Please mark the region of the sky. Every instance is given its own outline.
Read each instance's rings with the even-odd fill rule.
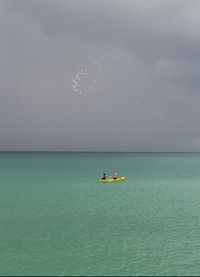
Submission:
[[[0,0],[0,151],[102,151],[165,152],[200,151],[200,0],[29,0]]]

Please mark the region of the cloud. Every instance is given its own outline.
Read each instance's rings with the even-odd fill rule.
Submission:
[[[199,18],[198,11],[200,5],[199,1],[190,0],[162,1],[154,0],[150,2],[141,0],[134,1],[106,0],[99,1],[95,0],[41,1],[10,0],[0,2],[0,38],[2,42],[0,46],[0,81],[1,85],[0,100],[0,150],[53,150],[160,151],[198,151],[199,144],[194,142],[199,135],[198,125],[199,111],[198,104],[200,99],[199,92],[200,85],[198,73],[200,68],[199,58],[200,54]],[[91,62],[95,59],[102,63],[102,70],[95,76],[97,83],[94,91],[82,95],[76,94],[72,87],[72,80],[79,66],[93,70]]]

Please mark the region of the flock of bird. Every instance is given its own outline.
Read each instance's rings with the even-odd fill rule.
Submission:
[[[102,65],[96,61],[95,60],[92,64],[91,70],[86,69],[88,68],[81,69],[83,68],[79,68],[76,70],[76,74],[75,77],[72,81],[72,87],[75,92],[80,94],[88,92],[92,89],[94,89],[97,81],[96,82],[95,77],[97,69]]]

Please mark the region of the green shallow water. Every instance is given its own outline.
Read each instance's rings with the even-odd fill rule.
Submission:
[[[200,154],[166,154],[92,153],[0,153],[0,275],[77,275],[113,275],[117,276],[136,275],[156,276],[163,275],[200,275]],[[97,179],[104,172],[111,174],[116,171],[122,175],[127,177],[127,181],[116,183],[98,183]]]

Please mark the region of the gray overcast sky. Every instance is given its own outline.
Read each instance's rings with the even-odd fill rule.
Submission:
[[[196,0],[53,0],[0,0],[0,150],[97,151],[200,151],[200,11],[200,1]],[[80,85],[84,87],[83,93],[73,88],[73,79],[77,80],[77,69],[87,69],[90,75],[81,75]],[[97,83],[90,89],[93,80]]]

